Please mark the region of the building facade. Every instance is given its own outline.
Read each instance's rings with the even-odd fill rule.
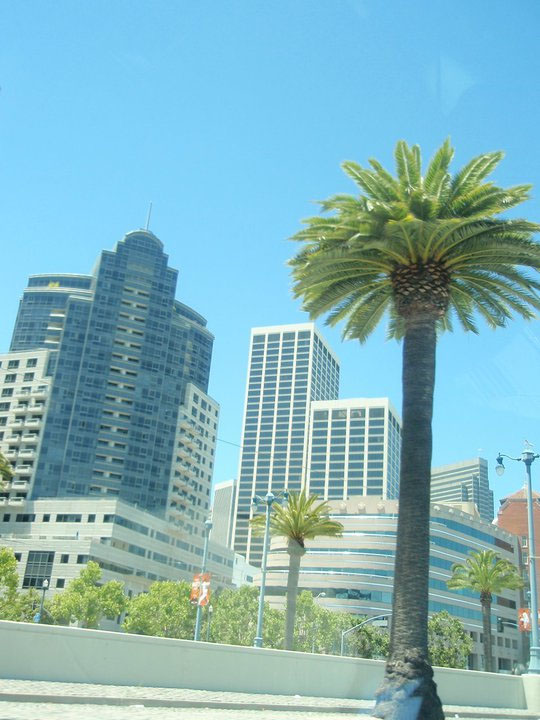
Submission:
[[[373,495],[383,498],[397,498],[399,493],[399,465],[401,445],[401,424],[397,413],[387,398],[359,398],[340,400],[318,401],[311,403],[308,450],[307,478],[306,485],[308,492],[325,499],[346,499],[353,495]]]
[[[372,496],[359,496],[330,503],[333,510],[331,517],[344,525],[342,538],[320,538],[306,542],[307,551],[301,562],[299,590],[309,589],[315,596],[325,593],[318,601],[331,610],[370,616],[391,614],[398,506],[397,500],[382,500]],[[468,663],[471,669],[483,669],[482,613],[478,594],[468,590],[448,590],[446,583],[450,576],[452,563],[465,561],[470,551],[493,549],[504,558],[517,565],[519,561],[519,548],[516,536],[482,520],[471,502],[455,506],[434,503],[431,510],[430,536],[431,540],[429,580],[429,614],[445,610],[462,622],[475,644]],[[493,652],[499,670],[510,672],[523,658],[522,638],[516,627],[517,609],[521,600],[520,591],[506,590],[492,599]],[[273,538],[269,555],[266,596],[273,606],[283,606],[287,589],[288,556],[283,538]],[[502,632],[498,630],[497,618],[503,619]],[[260,576],[256,576],[255,583],[260,583]]]
[[[89,498],[28,501],[24,508],[2,508],[0,515],[0,546],[12,548],[17,558],[21,589],[41,588],[44,580],[49,582],[49,596],[63,589],[73,579],[79,576],[82,567],[90,561],[98,562],[103,572],[103,581],[118,580],[124,583],[126,593],[130,596],[146,591],[153,581],[184,580],[190,582],[194,573],[200,572],[203,552],[201,538],[189,538],[181,529],[158,517],[115,498]],[[233,552],[210,541],[207,568],[211,574],[213,590],[225,587],[231,587],[235,560]]]
[[[236,496],[236,480],[229,480],[215,485],[212,507],[212,519],[213,525],[211,533],[212,539],[216,542],[227,547],[231,547],[233,521]]]
[[[264,495],[270,490],[275,492],[286,489],[299,491],[305,482],[305,474],[310,405],[314,401],[338,398],[339,389],[339,361],[313,323],[254,328],[251,335],[246,396],[233,533],[235,550],[245,556],[248,562],[259,565],[262,553],[262,540],[251,535],[249,521],[253,511],[252,500],[255,495]]]
[[[42,433],[50,392],[51,378],[48,372],[50,353],[47,349],[0,354],[0,451],[13,468],[13,476],[11,481],[4,484],[0,498],[0,505],[8,501],[15,505],[23,505],[32,490],[42,439]]]
[[[523,562],[528,577],[530,572],[530,563],[535,561],[530,557],[529,548],[529,535],[527,505],[527,491],[525,487],[502,499],[496,521],[497,526],[517,536],[521,545]],[[536,576],[540,579],[540,558],[538,554],[540,545],[540,494],[532,490],[533,504],[533,516],[535,547],[537,554],[536,561]],[[537,587],[537,607],[540,607],[540,587]]]
[[[487,461],[481,457],[442,466],[432,469],[431,480],[431,502],[475,502],[481,517],[488,522],[492,522],[494,515],[494,506],[493,493],[489,488],[488,467]]]
[[[91,275],[44,275],[31,277],[20,304],[11,345],[12,353],[30,352],[33,358],[37,350],[49,352],[43,384],[49,386],[47,409],[40,428],[40,448],[33,463],[33,484],[28,495],[33,499],[52,497],[113,496],[168,519],[177,520],[182,503],[198,516],[198,533],[208,508],[217,422],[217,406],[207,395],[213,339],[202,316],[175,299],[178,272],[170,267],[160,239],[146,229],[128,233],[112,251],[103,251]],[[205,415],[202,437],[189,423],[201,414]],[[212,406],[208,413],[193,400],[197,387],[201,392],[202,402]],[[193,456],[177,460],[185,446],[189,446]],[[0,417],[19,408],[11,406],[0,412]]]

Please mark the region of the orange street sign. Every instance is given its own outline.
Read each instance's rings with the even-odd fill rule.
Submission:
[[[531,630],[531,612],[529,608],[520,608],[518,612],[518,627],[521,632],[526,632]]]

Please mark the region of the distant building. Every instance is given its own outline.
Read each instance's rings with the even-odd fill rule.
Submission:
[[[307,486],[309,492],[325,499],[344,499],[356,495],[373,495],[383,498],[397,498],[399,493],[399,465],[401,445],[401,425],[397,413],[387,398],[358,398],[352,399],[317,401],[311,403],[311,410],[309,432]]]
[[[372,496],[358,496],[343,500],[329,501],[333,510],[331,517],[344,525],[343,537],[322,537],[306,542],[307,553],[301,559],[299,590],[309,590],[316,596],[324,594],[318,601],[327,609],[362,615],[373,616],[391,613],[398,510],[398,500],[381,500]],[[482,612],[478,594],[468,590],[449,590],[445,582],[450,578],[452,563],[465,561],[471,550],[493,549],[517,566],[519,562],[519,548],[516,536],[484,521],[477,515],[464,512],[463,507],[476,514],[473,503],[453,506],[436,503],[431,506],[430,538],[431,542],[429,577],[429,612],[434,613],[445,610],[461,621],[473,640],[474,646],[468,662],[471,669],[483,669]],[[522,601],[521,591],[506,590],[493,597],[493,653],[499,670],[510,671],[523,659],[522,639],[516,627],[517,609]],[[285,604],[289,559],[283,538],[273,538],[269,555],[266,595],[271,605],[281,607]],[[502,633],[498,630],[496,618],[503,618]],[[255,584],[260,584],[260,571],[255,578]]]
[[[529,556],[529,535],[527,509],[527,492],[525,487],[501,500],[496,521],[497,526],[518,536],[522,550],[523,562],[529,575],[529,564],[532,560]],[[532,493],[533,503],[533,512],[534,534],[536,549],[536,575],[540,578],[540,494],[533,489]],[[540,587],[537,587],[537,606],[540,607]]]
[[[230,548],[232,540],[232,531],[236,498],[236,480],[229,480],[215,485],[212,509],[212,521],[213,525],[211,533],[211,537],[213,541]]]
[[[285,489],[298,491],[304,486],[310,406],[313,401],[338,398],[339,388],[339,361],[313,323],[254,328],[251,334],[246,397],[238,485],[233,532],[235,550],[246,557],[249,563],[259,566],[262,554],[262,539],[251,535],[249,520],[253,513],[252,498],[256,495],[265,495],[270,489],[275,492]]]
[[[481,457],[433,468],[431,475],[431,502],[475,502],[481,517],[488,522],[492,522],[494,515],[494,509],[493,492],[489,489],[488,468],[487,461]]]

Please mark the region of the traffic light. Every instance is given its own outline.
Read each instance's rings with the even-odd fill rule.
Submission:
[[[497,632],[502,633],[504,630],[503,620],[501,617],[497,617]]]

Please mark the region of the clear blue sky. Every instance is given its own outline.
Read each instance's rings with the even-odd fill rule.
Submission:
[[[400,137],[420,144],[426,156],[449,134],[457,149],[456,165],[485,150],[504,149],[508,156],[494,177],[501,184],[534,183],[533,199],[519,213],[540,222],[540,145],[538,141],[540,56],[538,42],[540,7],[537,1],[403,0],[222,0],[213,2],[112,0],[25,0],[0,6],[0,107],[2,266],[1,299],[3,314],[0,349],[7,349],[19,298],[29,274],[45,272],[90,272],[98,253],[144,223],[149,201],[155,202],[151,229],[164,241],[172,265],[181,271],[177,297],[203,313],[216,337],[210,392],[222,405],[220,437],[237,444],[240,437],[249,334],[251,326],[297,322],[307,318],[291,295],[286,261],[296,249],[287,239],[299,228],[300,219],[315,212],[312,202],[336,192],[355,191],[338,166],[347,158],[363,163],[372,155],[391,166],[393,145]],[[499,450],[518,454],[525,438],[540,447],[539,323],[515,323],[505,331],[484,330],[479,338],[458,332],[440,342],[435,422],[434,463],[441,464],[481,455],[492,461]],[[342,361],[342,397],[387,395],[400,407],[400,347],[377,332],[365,346],[341,342],[339,330],[324,331]],[[220,442],[214,481],[221,481],[237,474],[237,448]],[[496,498],[521,487],[522,467],[516,464],[501,479],[490,473]],[[540,487],[540,462],[534,484]]]

